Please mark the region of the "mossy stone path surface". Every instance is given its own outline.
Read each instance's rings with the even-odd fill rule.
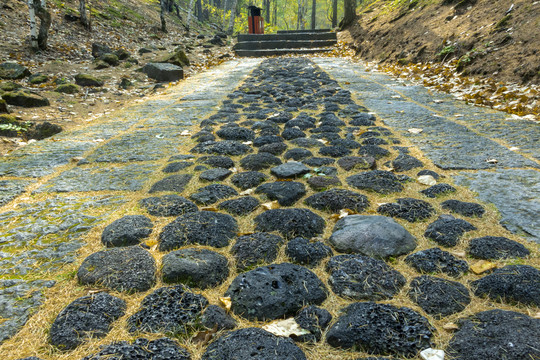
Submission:
[[[493,111],[474,107],[365,69],[362,65],[335,58],[276,58],[232,60],[187,80],[161,94],[108,115],[83,128],[29,145],[0,160],[0,353],[7,359],[150,359],[313,359],[420,359],[420,352],[429,348],[444,350],[450,359],[540,359],[537,341],[540,336],[540,266],[538,246],[540,239],[540,131],[537,125]],[[295,334],[289,337],[276,330],[284,319]]]

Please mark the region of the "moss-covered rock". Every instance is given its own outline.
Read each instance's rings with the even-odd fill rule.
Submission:
[[[95,60],[94,63],[94,69],[99,70],[108,68],[111,66],[108,63],[102,60]]]
[[[5,100],[1,99],[0,100],[0,114],[5,114],[9,113]]]
[[[112,66],[117,66],[119,63],[119,59],[117,55],[110,53],[106,53],[108,54],[104,54],[98,59]]]
[[[186,55],[184,51],[180,49],[176,49],[174,53],[170,54],[164,58],[161,62],[168,63],[179,66],[183,67],[184,66],[189,66],[190,62]]]
[[[123,49],[119,49],[115,51],[114,52],[113,54],[117,56],[119,60],[124,60],[128,59],[131,55],[127,50]]]
[[[54,91],[56,92],[68,94],[74,94],[79,92],[80,91],[80,87],[79,86],[75,84],[70,83],[68,84],[62,84],[58,86],[57,87]]]
[[[93,76],[86,74],[77,74],[75,77],[75,81],[77,85],[82,86],[93,86],[100,87],[104,85],[104,82]]]
[[[14,91],[22,87],[22,86],[14,82],[8,81],[6,82],[4,82],[0,83],[0,90],[7,92]]]
[[[14,62],[4,62],[0,64],[0,78],[12,80],[25,78],[31,74],[29,70],[25,67]]]
[[[24,108],[36,107],[49,106],[50,104],[49,100],[37,94],[25,91],[15,91],[13,92],[7,92],[2,95],[2,97],[6,102],[7,104],[17,106],[26,107]]]
[[[0,136],[12,137],[16,137],[21,135],[22,133],[27,131],[31,123],[26,123],[18,121],[14,116],[9,115],[5,114],[0,114]]]
[[[45,83],[49,81],[49,77],[47,75],[41,74],[33,74],[35,75],[31,75],[28,80],[30,84],[35,84],[33,85]]]

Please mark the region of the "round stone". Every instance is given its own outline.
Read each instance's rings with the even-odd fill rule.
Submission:
[[[229,186],[221,184],[212,184],[207,186],[197,189],[197,191],[190,196],[191,200],[200,205],[210,205],[220,200],[235,196],[239,193],[233,188]]]
[[[359,148],[358,153],[361,156],[370,156],[376,159],[380,159],[386,157],[390,155],[389,151],[379,146],[375,145],[364,145]]]
[[[492,359],[519,360],[540,358],[540,349],[538,349],[538,340],[540,336],[540,319],[536,319],[521,313],[496,309],[478,313],[459,322],[460,327],[450,342],[446,352],[451,358],[463,360]]]
[[[276,156],[281,154],[285,151],[286,151],[288,147],[285,143],[270,143],[272,144],[267,144],[260,147],[259,148],[258,152],[261,153],[265,152]]]
[[[341,186],[341,181],[335,176],[328,176],[324,175],[326,176],[314,176],[310,177],[307,181],[308,184],[313,190],[318,191],[323,191],[329,188],[336,186]]]
[[[305,159],[301,162],[306,165],[316,167],[333,164],[336,160],[332,158],[322,157],[312,157],[310,158]]]
[[[343,209],[349,209],[359,213],[365,210],[369,206],[369,202],[366,196],[356,192],[344,189],[333,189],[325,191],[313,195],[305,199],[305,204],[319,210],[332,212],[333,213],[338,213]]]
[[[284,142],[284,140],[281,136],[273,135],[264,135],[257,137],[253,142],[253,146],[257,147],[261,147],[261,146],[273,143],[279,143]]]
[[[307,209],[295,208],[289,209],[276,209],[268,210],[257,216],[254,221],[256,225],[255,231],[267,232],[278,231],[284,238],[289,239],[296,237],[303,237],[310,239],[323,233],[325,226],[325,222],[323,218]]]
[[[242,155],[253,151],[251,147],[240,142],[232,140],[226,140],[222,141],[208,141],[200,143],[189,151],[193,153],[210,154],[225,155],[233,156]]]
[[[228,261],[224,256],[213,251],[205,249],[187,248],[167,253],[162,259],[162,274],[164,283],[181,283],[191,287],[203,289],[216,286],[222,283],[229,276]]]
[[[310,332],[309,334],[306,334],[295,337],[295,341],[315,343],[321,340],[323,330],[324,332],[332,319],[332,315],[327,310],[318,307],[313,304],[302,309],[295,317],[295,321],[301,328]]]
[[[351,215],[341,219],[337,222],[329,239],[330,244],[339,252],[350,253],[357,253],[376,258],[385,259],[389,257],[395,257],[409,253],[416,248],[416,239],[402,226],[390,218],[382,216],[373,216]]]
[[[471,300],[467,288],[463,285],[457,282],[447,280],[431,276],[424,275],[413,279],[410,285],[409,293],[409,297],[423,309],[427,313],[439,319],[449,315],[463,311]]]
[[[184,161],[180,162],[174,162],[167,164],[167,165],[162,171],[162,172],[167,173],[174,173],[184,169],[193,165],[193,163],[191,162]]]
[[[410,155],[405,154],[401,153],[397,158],[392,161],[392,165],[394,169],[394,171],[399,172],[411,170],[411,169],[424,166],[423,165],[423,163],[419,160]]]
[[[351,154],[351,150],[346,147],[342,146],[326,146],[319,149],[319,154],[323,156],[327,156],[336,158],[343,157]]]
[[[217,328],[217,330],[227,330],[234,329],[237,325],[236,321],[229,315],[228,315],[224,309],[216,305],[211,305],[206,308],[201,318],[201,323],[208,329],[212,329]]]
[[[85,296],[77,299],[71,303],[59,313],[53,323],[49,332],[50,343],[61,350],[69,350],[74,349],[81,344],[87,339],[92,338],[100,338],[105,337],[110,330],[112,323],[120,317],[124,315],[126,308],[126,304],[124,300],[115,297],[103,292],[97,294]]]
[[[298,237],[288,241],[285,252],[288,257],[295,263],[302,265],[315,266],[319,264],[323,259],[333,255],[332,249],[321,242],[311,242],[304,238]]]
[[[151,197],[140,200],[139,205],[147,210],[150,215],[159,216],[178,216],[186,213],[199,211],[197,205],[185,198],[177,195],[165,195],[160,197]]]
[[[347,177],[346,180],[349,185],[362,190],[371,190],[383,194],[387,194],[395,192],[402,192],[403,187],[396,176],[392,173],[388,171],[378,170],[374,170]]]
[[[279,182],[267,183],[261,185],[256,188],[255,193],[260,194],[264,194],[268,199],[273,200],[277,200],[281,206],[290,206],[297,202],[301,198],[306,194],[305,186],[303,183],[291,181],[277,181]]]
[[[527,257],[531,252],[523,245],[515,241],[502,237],[487,236],[473,239],[469,242],[468,253],[473,257],[488,260],[494,260],[518,257]]]
[[[153,226],[152,222],[148,217],[141,215],[129,215],[121,218],[108,225],[104,230],[102,234],[101,240],[104,245],[108,247],[118,247],[135,245],[139,244],[142,239],[146,238],[151,234]]]
[[[225,295],[231,297],[232,305],[231,309],[236,314],[250,320],[270,320],[293,315],[305,305],[312,304],[321,304],[327,297],[327,291],[324,285],[314,273],[301,266],[288,263],[281,263],[258,268],[238,275],[232,282]]]
[[[163,192],[167,191],[170,192],[174,192],[181,193],[185,188],[193,176],[189,174],[180,174],[176,175],[172,175],[154,183],[148,193]]]
[[[303,131],[298,128],[292,127],[288,127],[290,128],[285,128],[285,130],[281,133],[281,137],[285,139],[286,140],[291,140],[293,139],[306,137],[306,135]]]
[[[90,255],[82,263],[77,273],[78,281],[83,285],[102,285],[112,290],[131,292],[145,291],[149,289],[154,285],[156,278],[156,264],[154,259],[149,252],[137,246],[131,246],[100,251]]]
[[[428,203],[422,200],[411,198],[399,198],[396,203],[387,203],[380,206],[377,210],[377,212],[383,215],[400,218],[410,222],[414,222],[426,219],[435,213],[434,208]]]
[[[306,149],[302,148],[293,148],[295,149],[288,150],[284,155],[284,159],[287,160],[291,160],[300,161],[302,160],[313,156],[312,152]]]
[[[223,202],[218,205],[218,208],[226,211],[234,215],[243,216],[241,215],[246,215],[256,210],[260,204],[259,200],[257,198],[249,196],[245,196],[237,199],[228,200]]]
[[[423,190],[419,192],[426,196],[431,198],[435,198],[440,195],[444,195],[452,193],[456,191],[457,190],[453,187],[449,185],[444,183],[439,183],[441,184],[436,184],[424,190]]]
[[[373,169],[376,167],[375,158],[367,156],[366,157],[350,156],[346,156],[341,158],[337,161],[338,165],[346,171],[357,170],[366,170]]]
[[[455,212],[464,216],[470,217],[474,216],[481,217],[485,212],[484,208],[480,205],[475,203],[468,202],[464,202],[457,200],[448,200],[441,203],[442,208],[448,210]]]
[[[443,246],[449,247],[456,246],[461,236],[466,232],[476,230],[476,227],[466,221],[461,219],[457,219],[450,215],[441,215],[437,220],[428,226],[424,235],[425,236]]]
[[[274,167],[270,170],[272,175],[273,175],[279,179],[287,179],[300,177],[308,173],[310,170],[308,167],[301,163],[295,161],[291,161]]]
[[[391,299],[405,285],[406,280],[398,271],[394,270],[381,260],[377,260],[363,255],[339,255],[331,258],[326,265],[326,270],[330,273],[329,283],[335,293],[343,297],[359,300],[378,300]]]
[[[248,141],[255,139],[255,132],[250,129],[238,126],[226,126],[219,129],[216,133],[216,135],[225,140],[229,140]]]
[[[428,274],[433,273],[444,273],[453,277],[459,277],[468,272],[469,268],[468,263],[464,260],[459,260],[451,254],[438,248],[432,248],[425,250],[419,251],[406,257],[404,261],[420,272]]]
[[[234,167],[234,163],[229,157],[225,156],[203,156],[198,159],[197,162],[200,163],[207,165],[214,168],[218,168],[229,169]]]
[[[279,248],[284,241],[282,237],[268,233],[258,232],[248,235],[241,236],[240,235],[231,249],[231,252],[236,260],[236,266],[239,271],[244,271],[254,267],[259,266],[265,263],[270,263],[276,259],[278,254]]]
[[[283,162],[279,158],[271,154],[267,153],[262,153],[252,154],[245,157],[240,161],[240,165],[246,170],[256,171],[266,169],[275,166],[279,165]]]
[[[509,303],[513,303],[517,302],[522,304],[540,307],[540,271],[533,267],[528,265],[509,265],[495,270],[490,274],[478,280],[471,282],[471,286],[474,290],[475,295],[481,297],[488,297],[495,301]]]
[[[349,349],[353,348],[360,349],[372,354],[383,355],[394,355],[406,357],[415,357],[421,350],[431,347],[431,340],[434,330],[426,318],[409,308],[371,302],[352,303],[342,311],[343,313],[329,330],[326,337],[327,343],[334,347]]]
[[[172,222],[165,226],[159,236],[159,251],[168,251],[190,244],[197,244],[211,246],[220,248],[228,245],[230,240],[235,237],[238,231],[238,227],[235,219],[229,215],[216,212],[204,211],[189,213],[178,217]]]
[[[98,353],[86,357],[81,360],[114,360],[118,359],[125,360],[190,360],[191,357],[187,350],[178,345],[176,342],[168,338],[162,338],[152,341],[142,338],[140,338],[131,343],[124,341],[115,342],[102,348]]]
[[[260,328],[245,328],[243,329],[227,332],[209,345],[202,357],[202,360],[229,360],[233,359],[252,360],[307,360],[301,349],[297,347],[291,339],[274,335]]]
[[[221,181],[225,179],[230,175],[232,174],[232,171],[224,168],[213,168],[215,169],[210,169],[203,172],[199,175],[199,179],[203,181],[213,182],[217,181]]]
[[[231,177],[231,181],[234,185],[243,190],[249,189],[258,186],[268,178],[268,176],[262,173],[255,171],[249,171],[247,172],[243,172],[235,174]]]

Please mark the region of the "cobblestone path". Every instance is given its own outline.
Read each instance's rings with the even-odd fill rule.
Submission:
[[[444,350],[449,359],[540,359],[540,280],[538,244],[540,240],[540,131],[537,125],[494,111],[469,106],[450,97],[396,81],[340,58],[236,59],[187,80],[163,94],[111,114],[83,128],[26,146],[0,161],[0,352],[7,360],[16,359],[420,359],[420,352],[430,348]]]

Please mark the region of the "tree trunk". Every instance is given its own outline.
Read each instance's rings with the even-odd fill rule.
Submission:
[[[190,24],[193,13],[194,4],[195,0],[190,0],[188,11],[188,13],[186,23],[187,28],[189,29]]]
[[[272,21],[273,19],[273,25],[276,26],[277,24],[277,0],[274,0],[274,15]]]
[[[235,19],[236,14],[237,0],[232,0],[231,7],[231,11],[229,20],[229,24],[227,32],[230,35],[232,35],[234,31],[234,27]]]
[[[86,11],[86,1],[84,0],[79,0],[79,7],[80,19],[83,26],[89,31],[91,31],[91,24],[90,13]]]
[[[45,4],[45,0],[33,0],[34,2],[35,15],[40,19],[40,25],[38,34],[37,39],[39,49],[44,50],[47,48],[48,33],[51,23],[51,16],[50,14],[43,5]]]
[[[338,0],[332,0],[332,28],[336,28],[337,26],[337,19],[338,13],[337,15],[338,9]]]
[[[197,18],[200,22],[204,21],[204,18],[202,4],[202,0],[196,0],[196,14]]]
[[[312,30],[316,29],[316,0],[312,0],[312,4],[311,19],[311,28]]]
[[[167,4],[166,0],[160,0],[160,16],[161,26],[161,30],[163,33],[167,33],[166,24],[165,13],[167,10]]]
[[[265,11],[264,18],[266,19],[266,23],[270,24],[270,13],[271,15],[270,6],[270,0],[265,0]]]
[[[341,22],[340,24],[340,28],[343,29],[349,25],[353,23],[356,18],[356,0],[344,0],[344,17]]]
[[[34,4],[33,0],[28,0],[29,11],[30,21],[30,40],[31,48],[36,51],[39,50],[38,40],[37,33],[37,26],[36,21]]]

